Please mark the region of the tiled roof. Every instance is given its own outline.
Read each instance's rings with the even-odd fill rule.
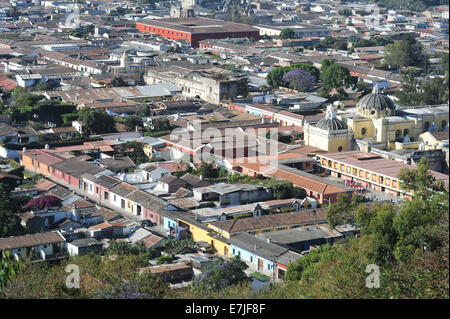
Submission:
[[[230,243],[233,245],[243,249],[256,255],[264,258],[269,260],[279,256],[288,250],[287,248],[284,248],[276,244],[267,242],[265,239],[262,239],[247,233],[240,233],[235,235],[230,239]]]
[[[200,187],[207,186],[211,184],[207,181],[201,179],[201,178],[191,174],[187,173],[181,177],[179,178],[182,180],[189,184],[189,185],[194,186]]]
[[[265,229],[277,227],[281,227],[299,224],[304,224],[318,222],[316,223],[326,222],[326,209],[320,209],[316,209],[316,214],[311,210],[302,210],[298,212],[284,213],[245,218],[241,218],[230,220],[213,222],[210,224],[229,233],[245,232]]]
[[[39,179],[34,186],[39,190],[42,191],[47,191],[56,186],[57,184],[47,179],[43,178]]]
[[[5,123],[1,123],[0,121],[0,136],[3,136],[11,134],[19,131],[20,130],[16,128]]]
[[[47,244],[60,243],[65,242],[65,238],[58,232],[48,232],[46,233],[30,234],[22,236],[17,236],[6,238],[0,239],[0,250],[20,248],[27,247],[31,247],[39,245]]]
[[[417,167],[397,161],[384,158],[376,154],[357,151],[349,151],[347,152],[341,152],[321,154],[319,156],[325,159],[328,159],[351,166],[366,170],[395,179],[396,179],[402,168],[406,168],[412,170]],[[441,180],[447,185],[449,181],[449,176],[435,171],[429,170],[430,173],[436,178]]]
[[[111,158],[99,159],[98,162],[105,166],[107,168],[118,169],[135,167],[134,163],[130,158],[126,156],[127,157]]]
[[[124,197],[137,190],[139,189],[136,187],[123,182],[122,182],[116,185],[111,188],[110,189],[111,192],[120,196]]]
[[[438,140],[449,140],[449,131],[445,131],[445,130],[443,131],[436,132],[430,133]]]
[[[53,167],[65,173],[75,177],[79,177],[83,174],[91,174],[93,175],[99,173],[104,170],[104,169],[94,164],[80,160],[75,157],[71,158],[59,162],[54,164]]]

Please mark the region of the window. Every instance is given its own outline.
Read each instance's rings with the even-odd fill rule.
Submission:
[[[253,257],[251,255],[250,257],[250,261],[252,264],[253,261]]]
[[[365,130],[367,129],[363,127],[361,130],[361,134],[364,135],[366,135],[367,130]]]
[[[116,195],[114,195],[113,198],[114,201],[116,201]]]
[[[408,129],[404,129],[403,134],[403,136],[405,136],[409,134],[409,133]]]
[[[104,192],[104,199],[107,200],[109,199],[109,193],[108,192]]]
[[[96,187],[96,194],[100,193],[99,192],[99,187]]]
[[[441,123],[441,126],[443,130],[444,130],[447,125],[446,119],[445,121],[444,119]]]
[[[338,149],[339,152],[342,152],[343,151],[343,147],[341,146],[339,146]]]
[[[427,122],[425,122],[424,127],[425,130],[428,130],[430,126],[430,124],[427,120]]]
[[[235,249],[233,247],[233,255],[235,255]]]
[[[92,184],[89,184],[89,191],[92,192]]]

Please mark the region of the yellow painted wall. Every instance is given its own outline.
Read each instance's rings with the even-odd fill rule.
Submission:
[[[349,128],[353,131],[354,135],[355,138],[359,139],[376,136],[375,135],[375,130],[373,122],[369,119],[359,120],[353,120],[349,119],[347,123]],[[365,134],[363,136],[362,131],[363,128],[367,129],[366,130]]]
[[[328,149],[327,147],[328,152],[338,152],[340,146],[342,147],[342,151],[347,151],[349,150],[348,145],[348,136],[346,135],[342,135],[342,138],[330,140],[328,143]]]
[[[211,230],[215,231],[215,232],[224,237],[229,239],[230,238],[230,234],[227,232],[222,230],[211,224],[208,224],[207,227],[211,228]]]
[[[126,202],[126,211],[130,213],[133,213],[133,207],[135,203],[134,202],[127,199]]]
[[[213,242],[212,246],[216,249],[219,254],[229,258],[230,252],[230,245],[215,238],[208,235],[209,231],[195,225],[183,219],[182,222],[189,225],[189,229],[192,235],[192,239],[195,241],[201,241],[208,242],[206,243],[210,244]],[[225,255],[225,248],[229,249],[228,250],[227,254]]]

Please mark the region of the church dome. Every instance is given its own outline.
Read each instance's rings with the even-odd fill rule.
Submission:
[[[377,86],[375,86],[373,92],[362,97],[356,105],[357,109],[357,113],[367,116],[372,117],[376,117],[391,116],[395,115],[395,106],[393,102],[390,98],[385,95],[383,95]]]
[[[325,118],[321,119],[316,125],[317,128],[328,131],[333,131],[338,130],[347,129],[347,125],[342,121],[336,118],[336,115],[334,110],[332,106],[329,106],[327,110],[327,114],[326,114]]]

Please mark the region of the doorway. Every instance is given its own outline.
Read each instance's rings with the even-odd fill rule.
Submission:
[[[258,268],[256,269],[261,270],[263,270],[263,264],[264,264],[262,259],[260,258],[258,258]]]

